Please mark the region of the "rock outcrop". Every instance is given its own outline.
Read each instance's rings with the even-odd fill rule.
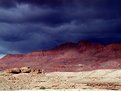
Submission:
[[[16,74],[21,73],[21,72],[20,68],[13,68],[5,70],[6,73],[11,73]]]
[[[88,70],[103,69],[120,69],[121,67],[121,44],[119,43],[110,44],[106,45],[103,45],[95,43],[91,43],[83,41],[77,44],[71,43],[67,43],[59,46],[53,49],[49,50],[33,51],[32,53],[24,54],[9,54],[4,57],[5,58],[0,59],[0,70],[3,70],[12,68],[28,67],[35,68],[33,69],[43,69],[44,72],[63,71],[68,72],[72,71],[75,72]],[[38,71],[36,70],[36,72],[39,72],[39,70]]]
[[[33,69],[29,67],[22,67],[20,68],[15,68],[7,69],[3,72],[8,73],[16,74],[21,73],[38,73],[36,74],[41,73],[42,73],[42,70],[38,69]]]
[[[21,72],[22,73],[30,73],[31,72],[31,68],[29,67],[24,67],[20,68]]]

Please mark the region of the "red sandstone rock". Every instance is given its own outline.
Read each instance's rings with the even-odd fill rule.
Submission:
[[[121,68],[121,44],[99,45],[101,44],[99,44],[86,42],[84,41],[81,42],[77,44],[69,43],[67,43],[62,45],[56,48],[50,50],[40,51],[33,51],[32,53],[26,54],[9,54],[0,60],[0,69],[3,70],[18,67],[29,67],[37,69],[42,69],[45,71],[43,72],[60,71],[75,71],[73,72],[87,70],[103,69],[107,69],[111,68],[114,69]]]
[[[17,74],[21,72],[20,68],[10,68],[12,69],[8,69],[4,72],[9,73],[13,73]]]

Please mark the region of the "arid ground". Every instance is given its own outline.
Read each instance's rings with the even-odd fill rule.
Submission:
[[[53,89],[57,90],[62,89],[77,89],[79,91],[96,91],[115,90],[121,90],[121,70],[106,70],[102,69],[104,70],[98,70],[82,72],[54,72],[42,74],[40,72],[39,74],[35,73],[24,73],[14,74],[3,72],[0,73],[0,90],[42,90]]]

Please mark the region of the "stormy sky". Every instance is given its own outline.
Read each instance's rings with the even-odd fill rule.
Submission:
[[[93,42],[106,43],[117,42],[121,42],[121,0],[0,0],[0,54],[15,53],[25,53],[30,52],[34,50],[43,50],[47,49],[52,48],[60,44],[67,42],[77,42],[81,40],[88,40]]]

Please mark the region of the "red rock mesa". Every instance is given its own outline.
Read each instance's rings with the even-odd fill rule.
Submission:
[[[79,43],[78,44],[68,43],[61,45],[55,48],[50,50],[34,51],[32,53],[24,54],[9,54],[4,57],[5,58],[0,59],[0,70],[3,70],[11,68],[20,67],[31,67],[37,69],[42,69],[46,72],[61,71],[66,72],[70,72],[70,71],[74,72],[91,70],[100,69],[120,69],[121,67],[121,44],[116,43],[107,45],[103,45],[99,44],[86,42],[83,41]]]

